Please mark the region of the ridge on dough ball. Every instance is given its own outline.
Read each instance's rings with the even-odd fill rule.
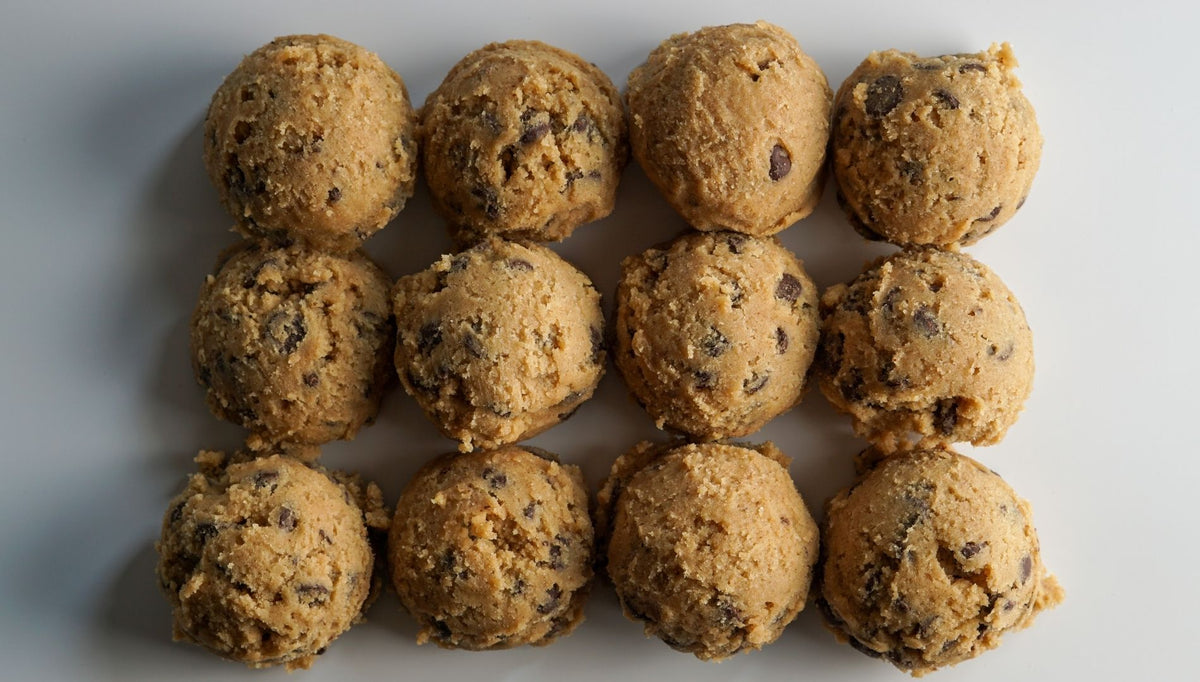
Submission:
[[[635,158],[668,202],[693,227],[700,230],[730,230],[761,236],[775,234],[810,214],[820,200],[825,178],[825,154],[829,135],[832,92],[818,64],[801,49],[794,37],[780,27],[761,21],[753,24],[714,26],[670,37],[657,47],[629,76],[626,97],[630,114],[630,140]]]
[[[416,118],[403,80],[374,53],[352,43],[327,35],[292,35],[278,38],[251,53],[229,74],[213,96],[204,124],[204,163],[222,203],[235,219],[235,230],[248,237],[267,238],[280,243],[302,242],[312,247],[339,253],[351,251],[394,218],[414,191],[417,161]]]

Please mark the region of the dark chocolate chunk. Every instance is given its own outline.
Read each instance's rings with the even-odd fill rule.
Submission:
[[[959,66],[959,73],[964,74],[970,71],[973,71],[986,73],[987,69],[984,65],[974,62],[970,62]]]
[[[595,130],[595,123],[587,113],[580,113],[571,126],[571,130],[576,133],[589,132]]]
[[[994,220],[998,216],[1002,209],[1002,206],[997,205],[988,215],[978,218],[976,218],[974,222],[989,222]]]
[[[508,482],[506,474],[496,471],[494,468],[488,467],[483,470],[481,476],[488,482],[490,489],[497,489],[505,487]]]
[[[435,321],[427,323],[420,328],[418,332],[417,345],[418,352],[423,353],[427,353],[432,349],[441,343],[443,339],[439,321]]]
[[[303,380],[305,385],[311,388],[315,388],[319,383],[319,379],[318,375],[314,372],[304,373]]]
[[[1033,568],[1032,557],[1027,554],[1022,557],[1019,565],[1020,573],[1020,579],[1022,584],[1028,581],[1032,575],[1032,570]]]
[[[330,592],[329,588],[319,584],[302,584],[296,587],[296,593],[301,599],[306,601],[311,605],[321,604],[325,602]]]
[[[863,390],[863,378],[859,369],[853,369],[848,372],[847,378],[839,383],[839,388],[843,399],[849,402],[861,402],[865,397]]]
[[[536,142],[550,132],[550,124],[547,122],[541,122],[525,129],[520,138],[521,144],[530,144]]]
[[[513,258],[508,260],[506,264],[509,269],[523,271],[530,271],[534,270],[534,266],[529,261],[522,259]]]
[[[909,184],[916,186],[921,185],[924,179],[924,172],[925,168],[923,163],[919,161],[905,160],[897,160],[897,168],[901,176],[906,179]]]
[[[710,389],[716,387],[716,378],[712,373],[704,370],[693,370],[693,377],[696,383],[696,388],[701,389]]]
[[[487,217],[492,220],[496,220],[500,214],[499,196],[496,190],[490,187],[476,186],[470,190],[470,195],[477,200],[477,204],[484,212]]]
[[[781,277],[777,285],[774,296],[778,299],[790,302],[795,302],[802,292],[803,288],[798,278],[789,273],[784,273]]]
[[[705,337],[701,340],[700,345],[704,352],[710,357],[718,357],[722,355],[730,349],[731,343],[727,337],[714,326],[713,326]]]
[[[775,334],[776,339],[777,353],[782,354],[788,350],[789,344],[789,338],[787,332],[781,327],[777,327]]]
[[[331,204],[335,203],[339,201],[342,195],[341,189],[337,187],[333,187],[328,191],[327,198],[327,203]]]
[[[450,642],[453,635],[448,625],[443,621],[439,619],[430,619],[430,625],[434,631],[434,636],[438,639],[445,642]]]
[[[269,337],[277,342],[281,352],[286,355],[293,354],[307,335],[303,312],[298,312],[291,316],[282,311],[278,311],[269,317],[267,321],[267,329]]]
[[[466,332],[463,339],[464,346],[469,353],[476,358],[483,359],[487,357],[486,349],[477,336],[470,332]]]
[[[204,545],[206,542],[217,534],[218,530],[215,524],[209,523],[201,523],[196,525],[195,532],[195,537],[199,544]]]
[[[881,658],[883,654],[870,648],[854,637],[850,637],[848,641],[851,647],[860,652],[872,658]]]
[[[731,253],[736,254],[742,253],[742,248],[745,244],[748,238],[746,235],[732,232],[725,233],[726,242]]]
[[[257,488],[262,488],[270,486],[273,490],[277,485],[279,474],[277,471],[261,471],[256,473],[253,479],[254,485]]]
[[[980,544],[975,542],[968,542],[961,548],[960,553],[964,559],[969,559],[978,554],[987,543]]]
[[[552,612],[558,608],[563,592],[559,585],[556,582],[552,587],[546,590],[547,600],[537,606],[537,611],[544,615]]]
[[[889,113],[900,103],[904,96],[904,90],[899,78],[892,75],[885,75],[877,79],[868,86],[865,108],[867,115],[875,117],[881,117]]]
[[[293,531],[296,527],[298,520],[294,511],[288,507],[284,506],[280,508],[277,523],[278,527],[286,531]]]
[[[959,108],[960,104],[959,100],[951,93],[944,89],[938,89],[933,92],[934,98],[941,107],[950,110],[954,110]]]
[[[725,628],[740,628],[745,626],[745,615],[742,610],[733,604],[730,597],[726,595],[721,595],[716,600],[716,607],[718,619],[718,626]]]
[[[951,435],[956,427],[958,420],[958,401],[954,398],[940,399],[934,409],[933,417],[934,425],[943,435]]]
[[[790,172],[792,164],[790,156],[787,150],[781,144],[775,144],[771,151],[769,165],[769,176],[772,181],[778,181],[788,175]]]
[[[599,364],[600,360],[605,349],[603,334],[599,328],[592,326],[589,331],[591,346],[591,352],[590,361],[594,364]]]
[[[320,538],[327,544],[332,545],[333,541],[330,535],[323,529],[318,529],[318,533]]]
[[[913,323],[915,328],[926,338],[932,338],[940,333],[941,329],[941,325],[932,309],[927,306],[921,305],[913,314]]]
[[[559,544],[552,544],[549,548],[548,552],[549,558],[549,567],[554,570],[562,570],[565,568],[565,564],[563,560],[563,546]]]
[[[769,382],[769,373],[764,373],[761,375],[756,372],[743,381],[743,388],[746,394],[753,395],[763,388]]]
[[[182,518],[182,513],[186,502],[181,502],[172,507],[169,517],[170,524],[177,524]]]
[[[526,518],[530,519],[534,519],[537,503],[535,502],[530,502],[525,506],[523,510],[523,514]]]

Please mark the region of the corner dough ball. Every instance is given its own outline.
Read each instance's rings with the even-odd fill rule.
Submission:
[[[540,42],[518,40],[490,44],[462,58],[428,98],[421,112],[420,134],[424,170],[436,210],[447,220],[455,240],[463,245],[491,235],[540,241],[561,241],[579,226],[606,216],[612,211],[621,171],[628,158],[626,123],[619,93],[604,73],[576,55]]]
[[[822,296],[823,327],[821,344],[814,367],[823,393],[836,408],[852,416],[856,433],[885,449],[896,449],[914,433],[924,444],[968,441],[978,446],[998,443],[1017,418],[1032,387],[1034,371],[1033,339],[1023,311],[1013,294],[993,272],[965,254],[928,248],[904,251],[878,261],[849,284],[833,285]]]
[[[265,237],[284,244],[299,241],[320,249],[343,253],[354,249],[398,214],[414,191],[417,157],[415,138],[416,117],[402,79],[373,53],[352,43],[325,35],[297,35],[278,38],[247,56],[215,92],[204,125],[204,162],[224,207],[235,217],[235,230],[249,237]]]
[[[299,246],[275,247],[265,243],[244,241],[221,255],[215,274],[207,277],[191,321],[192,364],[197,381],[205,388],[208,405],[216,416],[246,427],[265,443],[319,444],[336,439],[352,439],[361,427],[373,421],[391,375],[390,360],[394,335],[388,301],[390,279],[360,250],[339,257]]]
[[[556,457],[536,449],[512,446],[492,451],[445,455],[432,461],[416,474],[399,499],[389,541],[390,564],[395,587],[405,608],[421,623],[419,644],[431,639],[441,647],[477,650],[509,648],[525,644],[544,645],[574,629],[583,618],[583,610],[591,580],[594,542],[586,492],[579,467],[559,464]]]
[[[692,226],[700,230],[732,230],[764,237],[778,232],[811,213],[819,201],[824,183],[824,161],[830,126],[831,91],[822,70],[784,29],[762,21],[755,24],[716,26],[673,36],[661,44],[629,77],[626,95],[630,114],[630,138],[635,158],[672,207]]]
[[[773,238],[758,238],[734,232],[692,233],[624,260],[617,296],[615,359],[632,393],[658,424],[705,441],[750,434],[799,401],[817,345],[819,330],[817,290],[798,259]]]
[[[329,644],[359,619],[371,588],[374,558],[368,541],[366,520],[386,525],[386,514],[357,505],[351,490],[320,469],[314,469],[294,459],[277,455],[232,463],[222,467],[204,467],[204,460],[220,453],[200,453],[201,472],[191,475],[185,489],[170,502],[162,524],[157,572],[160,586],[172,605],[175,639],[193,642],[221,656],[257,668],[283,664],[289,669],[307,668]],[[382,506],[380,490],[372,485],[366,498]]]
[[[1003,633],[1029,626],[1037,613],[1062,601],[1062,588],[1044,569],[1030,507],[998,475],[971,459],[945,449],[914,450],[888,457],[829,502],[823,536],[825,558],[820,571],[820,604],[829,628],[841,639],[869,656],[883,659],[916,676],[966,660],[999,645]]]
[[[404,386],[444,435],[458,441],[462,451],[492,448],[534,436],[565,419],[592,395],[604,371],[606,357],[600,296],[586,275],[542,245],[511,242],[493,237],[455,255],[446,255],[425,271],[399,279],[392,301],[398,326],[394,365]]]
[[[660,445],[643,442],[617,460],[598,498],[597,527],[610,576],[627,618],[642,621],[647,635],[656,635],[672,647],[706,660],[717,660],[772,643],[805,606],[818,550],[818,529],[786,470],[787,460],[770,442],[755,449],[724,444]]]
[[[898,245],[969,245],[1004,224],[1024,203],[1039,165],[1042,143],[1035,113],[1013,71],[1018,63],[1007,43],[980,53],[925,58],[893,50],[873,53],[844,81],[836,97],[831,152],[839,202],[854,227],[868,239],[882,239]]]

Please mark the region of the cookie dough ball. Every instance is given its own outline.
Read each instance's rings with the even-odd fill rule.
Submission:
[[[787,472],[787,459],[770,442],[756,449],[720,444],[666,446],[643,442],[617,460],[598,498],[598,529],[606,543],[607,570],[627,617],[643,622],[646,633],[656,635],[672,647],[706,660],[720,659],[773,642],[804,607],[818,553],[818,530]]]
[[[600,297],[588,277],[545,247],[492,238],[456,255],[446,255],[424,272],[402,278],[395,287],[394,309],[398,325],[395,364],[402,383],[444,435],[460,442],[460,450],[487,449],[532,437],[570,416],[593,392],[603,374],[606,355]]]
[[[819,201],[824,181],[824,163],[830,125],[831,90],[822,71],[786,30],[763,21],[752,25],[726,25],[675,35],[664,42],[628,77],[627,100],[631,118],[630,137],[635,158],[675,210],[692,226],[701,230],[730,230],[762,236],[777,233],[811,213]]]
[[[432,640],[441,647],[477,650],[509,648],[525,644],[544,645],[572,631],[583,618],[583,609],[593,573],[593,529],[588,513],[587,494],[579,467],[560,464],[555,456],[536,449],[510,446],[498,450],[441,456],[420,470],[406,488],[397,505],[388,547],[394,585],[404,606],[421,624],[418,643]]]
[[[831,287],[822,297],[823,322],[822,339],[815,370],[823,393],[835,407],[853,417],[855,432],[885,449],[893,449],[914,434],[925,443],[968,441],[978,446],[998,443],[1017,418],[1032,387],[1034,368],[1032,336],[1022,308],[1008,288],[993,272],[965,254],[927,248],[901,252],[877,262],[852,282]]]
[[[294,459],[277,455],[203,469],[189,478],[186,488],[172,500],[163,519],[157,571],[160,585],[172,605],[175,639],[196,643],[221,656],[257,668],[283,664],[289,669],[305,668],[360,617],[372,583],[373,557],[368,541],[366,520],[386,526],[379,489],[371,485],[372,511],[356,505],[351,491],[322,470],[313,469]],[[208,460],[221,453],[201,453],[201,464]]]
[[[282,242],[302,241],[314,247],[341,252],[352,250],[396,216],[413,192],[416,172],[415,116],[403,81],[376,54],[356,45],[324,34],[280,37],[247,56],[215,92],[204,126],[204,162],[224,206],[236,219],[235,229],[246,236],[270,238]]]
[[[420,136],[426,177],[436,209],[448,222],[457,242],[468,243],[489,235],[545,241],[564,240],[578,226],[607,216],[613,209],[620,174],[628,156],[626,125],[620,95],[603,71],[573,54],[534,40],[490,44],[462,58],[428,99],[421,113]]]
[[[820,574],[821,606],[829,626],[839,638],[871,657],[881,657],[916,676],[968,659],[999,645],[1003,633],[1030,625],[1036,613],[1062,601],[1062,589],[1043,567],[1030,507],[998,475],[971,459],[941,448],[891,456],[829,502],[824,531],[824,559]]]
[[[757,238],[734,232],[689,233],[668,244],[626,259],[617,292],[616,362],[633,394],[661,427],[668,427],[704,441],[750,434],[798,402],[819,336],[817,290],[799,260],[773,238]]]
[[[339,257],[297,246],[276,248],[264,243],[245,241],[221,255],[215,274],[207,277],[191,322],[192,363],[197,380],[205,389],[209,408],[219,417],[243,426],[268,443],[285,442],[314,444],[354,437],[359,428],[373,421],[392,371],[389,362],[394,334],[388,299],[390,280],[384,272],[359,250]]]
[[[1042,142],[1034,111],[1013,71],[1018,63],[1007,43],[982,53],[925,58],[893,50],[871,54],[843,83],[836,98],[831,153],[840,204],[857,230],[869,239],[882,239],[900,245],[968,245],[978,240],[1009,220],[1026,200],[1040,161]]]

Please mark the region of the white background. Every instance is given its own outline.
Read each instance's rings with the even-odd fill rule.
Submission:
[[[893,47],[930,54],[976,51],[999,39],[1011,41],[1046,140],[1041,169],[1026,207],[1007,225],[968,251],[1000,273],[1022,302],[1035,333],[1037,377],[1026,411],[1001,445],[972,451],[1033,503],[1046,563],[1067,589],[1067,602],[983,657],[935,674],[937,680],[1195,679],[1191,664],[1200,629],[1188,611],[1200,600],[1200,535],[1195,528],[1200,459],[1194,437],[1199,379],[1197,297],[1200,66],[1193,46],[1200,19],[1194,3],[903,2],[874,7],[854,2],[780,3],[745,9],[733,2],[436,2],[424,7],[390,2],[195,3],[183,10],[162,2],[60,3],[6,2],[0,16],[0,413],[3,419],[0,522],[0,677],[8,680],[281,678],[282,670],[255,673],[170,639],[169,611],[155,584],[153,545],[166,502],[182,484],[198,448],[235,448],[242,433],[210,416],[188,368],[187,321],[202,279],[232,235],[200,162],[199,129],[210,95],[243,55],[281,33],[328,32],[372,48],[403,76],[418,105],[460,57],[491,40],[542,38],[594,61],[618,84],[667,35],[708,25],[766,18],[791,30],[836,86],[870,50]],[[901,674],[834,641],[810,608],[769,648],[716,665],[674,652],[621,616],[610,588],[600,585],[576,634],[545,648],[486,653],[453,652],[414,645],[416,626],[389,594],[300,679],[738,679],[899,680]],[[613,215],[554,247],[588,273],[611,301],[620,259],[677,233],[684,226],[631,163]],[[851,457],[860,447],[847,423],[813,390],[797,409],[780,417],[755,437],[775,440],[793,459],[792,474],[813,511],[852,476]],[[391,502],[420,463],[450,448],[400,390],[388,396],[381,419],[353,442],[329,445],[324,462],[374,476]],[[532,441],[583,467],[593,487],[621,451],[655,431],[610,368],[597,397],[566,424]],[[863,243],[844,222],[829,191],[815,214],[781,235],[822,287],[854,276],[867,258],[890,249]],[[422,269],[450,244],[422,186],[405,211],[367,247],[396,276]]]

